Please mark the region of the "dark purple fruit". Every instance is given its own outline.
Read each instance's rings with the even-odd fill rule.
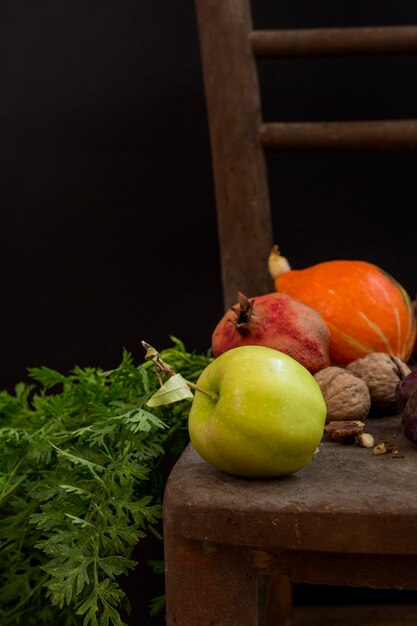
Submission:
[[[417,387],[417,370],[413,370],[401,380],[398,384],[396,388],[396,403],[398,412],[402,412],[404,409],[410,396]]]
[[[402,423],[403,433],[406,438],[413,443],[417,445],[417,388],[410,395],[404,409],[402,416]]]

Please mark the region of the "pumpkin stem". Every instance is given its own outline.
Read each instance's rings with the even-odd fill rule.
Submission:
[[[240,291],[238,294],[238,304],[231,307],[231,311],[232,310],[236,317],[227,319],[229,322],[233,324],[238,332],[242,335],[248,335],[250,332],[250,325],[251,319],[255,312],[253,311],[255,299],[249,299],[243,294]]]
[[[286,257],[282,256],[280,253],[278,245],[274,244],[270,252],[268,259],[268,269],[271,277],[274,280],[279,276],[286,272],[290,271],[291,269],[290,265]]]

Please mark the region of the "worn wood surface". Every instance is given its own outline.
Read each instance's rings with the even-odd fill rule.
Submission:
[[[415,626],[417,623],[417,608],[412,605],[389,605],[387,606],[353,606],[297,607],[294,611],[292,626]]]
[[[267,270],[267,260],[273,241],[267,173],[264,153],[257,134],[261,121],[261,109],[257,70],[249,39],[252,26],[249,3],[238,0],[196,0],[196,5],[213,165],[224,300],[225,309],[237,302],[238,290],[251,297],[273,290],[273,284]]]
[[[257,577],[252,567],[248,551],[234,546],[221,546],[213,544],[188,541],[173,534],[172,529],[166,527],[164,533],[164,542],[166,569],[165,575],[167,607],[166,617],[168,626],[253,626],[258,624]]]
[[[368,121],[336,122],[311,122],[265,123],[261,125],[259,132],[260,140],[265,149],[279,151],[343,150],[408,150],[417,148],[417,120],[390,120],[382,121],[370,120]]]
[[[292,626],[293,622],[293,582],[289,576],[279,572],[271,574],[266,588],[267,590],[265,601],[265,605],[261,612],[259,621],[264,626]]]
[[[257,58],[305,58],[331,56],[380,55],[390,55],[413,54],[417,53],[417,26],[410,26],[386,26],[356,27],[274,30],[258,30],[251,33],[250,38],[252,48]]]
[[[396,458],[389,455],[375,456],[372,451],[364,448],[324,441],[310,464],[298,472],[285,478],[269,480],[253,480],[237,478],[221,472],[201,459],[190,445],[170,476],[165,495],[165,523],[175,527],[178,533],[186,537],[206,541],[254,546],[272,549],[374,554],[417,554],[417,448],[403,437],[399,416],[367,419],[366,431],[374,434],[376,441],[386,440],[395,444],[400,452]]]
[[[376,442],[387,441],[397,447],[398,454],[374,455],[372,450],[323,440],[318,452],[309,465],[290,477],[269,480],[243,479],[223,473],[207,463],[189,446],[172,472],[167,485],[163,503],[168,614],[173,625],[173,615],[186,614],[180,623],[186,626],[197,623],[202,626],[213,624],[253,626],[258,623],[258,609],[254,596],[254,582],[258,577],[273,576],[276,584],[271,587],[265,617],[271,616],[264,624],[291,625],[291,588],[289,582],[383,588],[417,589],[417,456],[417,448],[403,437],[400,416],[380,418],[367,418],[365,430],[374,434]],[[229,598],[234,598],[238,588],[242,589],[242,605],[238,605],[225,617],[220,609],[224,605],[231,606]],[[187,592],[180,591],[185,580]]]

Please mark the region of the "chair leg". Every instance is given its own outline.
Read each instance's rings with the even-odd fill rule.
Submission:
[[[263,626],[291,626],[293,614],[292,593],[292,581],[290,577],[279,573],[270,575],[267,585],[267,591],[264,616],[263,622]]]
[[[167,626],[256,626],[258,622],[257,577],[246,550],[241,548],[188,541],[172,534],[166,527],[164,533],[166,599],[167,603]]]

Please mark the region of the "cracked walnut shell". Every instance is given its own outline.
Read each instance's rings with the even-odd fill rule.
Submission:
[[[370,411],[371,403],[370,393],[367,384],[361,379],[341,367],[335,366],[331,366],[321,370],[314,375],[315,380],[319,385],[325,401],[327,409],[326,422],[341,420],[360,420],[366,417]]]
[[[324,428],[324,434],[332,441],[347,444],[354,443],[362,435],[365,424],[359,420],[336,420],[327,423]]]
[[[368,386],[371,398],[371,408],[378,411],[390,409],[394,409],[396,405],[396,388],[399,383],[411,370],[406,363],[399,358],[382,352],[373,352],[364,357],[351,362],[346,366],[346,370],[363,380]]]

